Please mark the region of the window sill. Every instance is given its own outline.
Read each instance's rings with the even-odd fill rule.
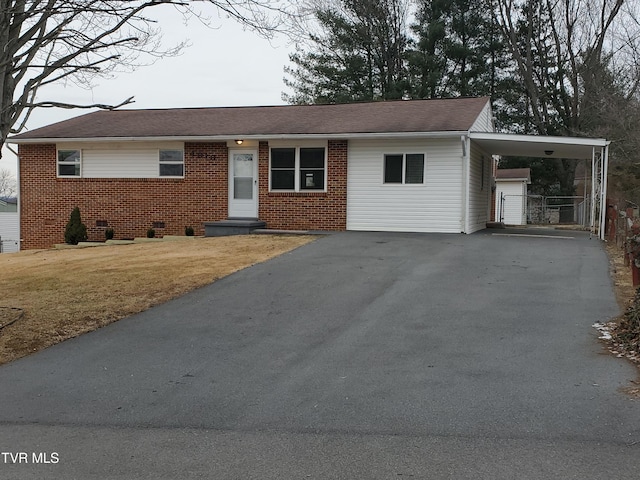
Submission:
[[[185,180],[185,177],[93,177],[71,176],[57,176],[55,180],[80,180],[90,182],[111,182],[115,181],[130,182],[180,182]]]
[[[321,190],[323,191],[317,190],[319,191],[269,191],[267,196],[276,197],[322,197],[327,195],[327,191]]]

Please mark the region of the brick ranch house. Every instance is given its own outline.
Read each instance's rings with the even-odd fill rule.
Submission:
[[[315,230],[349,230],[469,233],[484,229],[491,213],[491,155],[507,139],[495,137],[490,99],[485,97],[325,105],[197,108],[99,111],[13,136],[9,141],[18,145],[19,161],[20,213],[22,248],[45,248],[62,241],[65,226],[73,207],[79,206],[90,240],[103,240],[105,228],[114,228],[116,238],[144,237],[148,228],[155,227],[158,235],[183,235],[185,226],[193,226],[197,234],[204,234],[204,223],[232,218],[259,219],[272,229]]]

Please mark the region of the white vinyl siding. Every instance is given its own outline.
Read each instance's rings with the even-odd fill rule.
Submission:
[[[19,217],[17,212],[0,212],[0,241],[2,242],[0,251],[3,253],[17,252],[19,249],[19,241],[20,237],[19,228]]]
[[[491,107],[490,102],[487,102],[486,106],[485,106],[480,114],[469,131],[473,132],[495,132],[493,117],[493,113]]]
[[[183,143],[177,142],[121,142],[115,142],[112,144],[108,143],[83,145],[79,144],[71,145],[58,144],[58,149],[69,149],[73,148],[82,150],[82,178],[160,178],[159,155],[159,150],[183,150]]]
[[[486,228],[486,224],[489,219],[490,196],[491,190],[490,180],[491,166],[491,157],[472,144],[471,148],[470,167],[469,190],[469,208],[468,229],[467,233],[472,233]]]
[[[353,230],[427,232],[460,233],[462,213],[462,149],[460,138],[441,140],[353,140],[349,141],[347,201],[347,229]],[[425,157],[424,184],[384,184],[384,154],[395,154],[424,153]]]
[[[508,225],[526,225],[526,194],[527,190],[525,181],[512,181],[496,180],[496,220],[501,221]],[[501,196],[504,195],[504,202],[501,209]]]

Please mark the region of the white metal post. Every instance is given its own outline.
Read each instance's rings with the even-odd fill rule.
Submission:
[[[591,187],[591,201],[590,224],[590,232],[594,234],[595,218],[596,192],[595,193],[596,180],[596,170],[595,151],[595,147],[592,147],[592,163],[591,172],[592,176]]]
[[[601,199],[600,203],[601,207],[600,217],[600,239],[603,240],[605,239],[605,230],[607,211],[607,197],[606,199],[607,192],[608,170],[608,143],[602,150],[602,154],[601,194]]]

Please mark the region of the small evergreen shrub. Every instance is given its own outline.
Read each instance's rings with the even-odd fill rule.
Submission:
[[[82,223],[79,207],[75,207],[72,212],[69,220],[66,226],[64,236],[65,243],[75,245],[82,241],[87,241],[87,229],[86,225]]]
[[[105,239],[107,240],[111,240],[115,237],[114,236],[115,233],[113,228],[107,228],[105,231]]]
[[[194,228],[190,226],[186,226],[185,229],[185,235],[188,236],[194,236]]]
[[[147,238],[154,238],[155,236],[155,229],[151,228],[150,227],[147,231]]]

